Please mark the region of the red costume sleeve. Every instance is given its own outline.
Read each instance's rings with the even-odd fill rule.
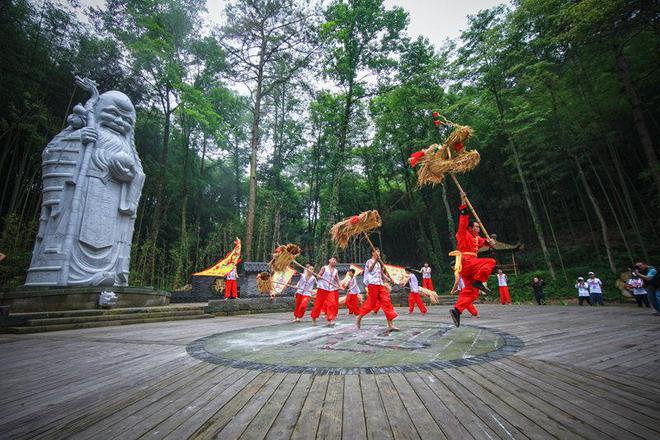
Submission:
[[[456,233],[456,237],[457,241],[461,239],[464,235],[468,233],[467,229],[469,220],[469,214],[467,209],[467,205],[463,204],[459,206],[459,212],[460,212],[458,228]]]

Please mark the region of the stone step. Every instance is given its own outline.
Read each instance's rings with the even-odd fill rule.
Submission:
[[[142,319],[161,318],[177,316],[187,316],[204,315],[203,309],[191,309],[189,310],[179,310],[144,313],[116,314],[110,314],[86,316],[77,316],[54,318],[50,318],[28,319],[25,324],[29,326],[42,326],[64,324],[69,324],[91,322],[98,322],[120,320]]]
[[[206,305],[205,303],[202,304],[182,304],[175,306],[134,307],[130,308],[96,309],[57,311],[41,312],[19,313],[10,313],[10,316],[28,320],[39,319],[73,317],[92,316],[119,315],[132,314],[155,313],[161,313],[165,311],[180,311],[199,310],[203,311]]]
[[[213,315],[203,314],[195,315],[173,316],[154,318],[130,319],[76,323],[33,326],[9,327],[0,330],[7,333],[22,334],[77,329],[114,326],[136,324],[153,323],[171,321],[198,319],[204,319],[213,318]]]

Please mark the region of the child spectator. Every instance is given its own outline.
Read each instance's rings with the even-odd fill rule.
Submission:
[[[592,302],[594,305],[597,303],[602,306],[605,305],[603,300],[602,289],[603,284],[601,280],[595,276],[594,272],[589,272],[589,277],[587,281],[586,281],[588,286]]]
[[[582,306],[585,300],[591,307],[593,305],[591,301],[589,289],[588,285],[585,282],[583,277],[578,277],[575,287],[578,291],[579,305]]]

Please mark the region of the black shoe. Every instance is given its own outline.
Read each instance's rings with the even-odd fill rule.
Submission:
[[[484,283],[480,281],[476,281],[472,284],[472,288],[473,287],[486,293],[486,294],[490,294],[491,292],[491,290],[483,284]]]
[[[460,326],[460,312],[455,308],[454,308],[450,310],[450,314],[455,326],[458,327]]]

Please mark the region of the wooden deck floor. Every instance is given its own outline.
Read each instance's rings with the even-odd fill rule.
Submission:
[[[258,315],[68,331],[21,336],[0,335],[0,438],[97,439],[134,439],[138,438],[305,439],[317,438],[376,439],[494,439],[523,438],[660,439],[660,318],[635,307],[545,307],[481,305],[482,319],[463,322],[505,331],[523,340],[526,346],[513,356],[472,366],[420,372],[355,375],[313,375],[237,369],[196,360],[186,353],[186,344],[208,334],[288,321],[290,314]],[[415,318],[448,322],[447,307],[432,307],[428,316]]]

